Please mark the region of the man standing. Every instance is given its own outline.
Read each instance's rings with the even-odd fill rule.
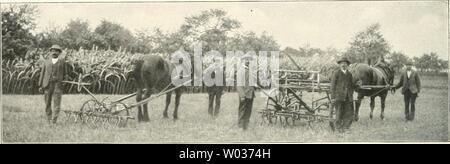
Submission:
[[[215,83],[211,86],[206,86],[206,90],[208,94],[208,98],[209,102],[208,107],[208,114],[214,118],[216,118],[218,115],[220,111],[221,101],[221,97],[223,94],[224,86],[223,82],[222,84],[215,85],[218,83]],[[211,79],[217,80],[215,79],[217,78],[221,78],[224,76],[217,76],[216,78],[216,73],[220,73],[222,74],[224,73],[216,70],[218,69],[222,69],[223,71],[223,67],[224,66],[215,64],[216,60],[214,57],[210,56],[206,56],[206,62],[204,62],[204,66],[209,66],[204,70],[207,72],[212,72],[210,73]],[[211,71],[214,70],[216,71]],[[215,102],[215,107],[214,105]]]
[[[414,120],[415,112],[415,102],[419,92],[420,92],[421,85],[419,76],[416,72],[411,69],[412,65],[409,61],[406,65],[406,72],[401,75],[399,83],[393,88],[395,89],[399,89],[397,88],[403,87],[402,90],[402,94],[404,95],[405,111],[405,117],[406,121],[412,121]]]
[[[54,45],[50,48],[51,58],[47,60],[42,64],[42,68],[40,73],[39,86],[39,90],[40,92],[44,91],[45,105],[45,112],[49,123],[56,123],[60,109],[61,99],[63,93],[62,85],[62,81],[66,74],[65,62],[61,59],[58,58],[62,51],[59,45]],[[53,112],[52,109],[52,99],[53,101]]]
[[[344,132],[350,128],[353,118],[353,89],[352,74],[348,70],[348,66],[350,65],[350,61],[344,57],[336,63],[341,67],[333,73],[331,81],[331,100],[335,107],[336,118],[334,122],[332,122],[332,130],[336,129],[340,132]]]
[[[206,87],[208,94],[209,101],[208,110],[209,115],[213,116],[214,118],[217,117],[220,111],[221,99],[221,97],[223,94],[224,87],[222,86],[217,86],[216,85],[212,86]],[[214,103],[215,101],[215,105],[214,107]]]
[[[249,65],[249,61],[247,60],[251,60],[254,58],[248,57],[244,57],[240,59],[245,61],[245,65],[244,69],[245,81],[243,86],[237,86],[236,88],[239,95],[239,99],[238,118],[238,126],[239,128],[243,128],[245,131],[248,127],[249,122],[252,110],[253,102],[253,100],[255,96],[255,86],[251,86],[250,82],[250,78],[254,78],[250,74]],[[237,68],[240,69],[242,68]]]

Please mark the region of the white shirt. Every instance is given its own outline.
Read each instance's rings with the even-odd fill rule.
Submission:
[[[58,60],[58,58],[52,58],[52,63],[55,64]]]
[[[411,71],[407,71],[407,76],[409,79],[411,75]]]
[[[347,70],[345,70],[341,69],[341,70],[345,75],[347,72]]]

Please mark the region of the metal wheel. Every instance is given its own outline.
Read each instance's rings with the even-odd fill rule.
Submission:
[[[83,123],[95,123],[96,119],[97,121],[96,115],[101,113],[105,110],[99,102],[93,99],[92,99],[85,102],[80,109],[79,120]]]
[[[269,94],[271,96],[267,98],[266,104],[266,108],[267,110],[276,111],[284,110],[286,107],[286,103],[288,102],[287,97],[285,92],[282,92],[285,90],[279,89],[273,89],[275,90],[271,90]]]
[[[103,108],[101,104],[95,100],[91,99],[92,100],[89,100],[84,103],[83,104],[81,108],[80,107],[80,112],[103,112],[104,109]]]

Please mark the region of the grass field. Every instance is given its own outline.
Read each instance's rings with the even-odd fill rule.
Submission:
[[[398,92],[394,95],[388,96],[385,114],[386,120],[379,120],[379,99],[377,98],[374,120],[368,120],[369,111],[367,98],[363,102],[360,114],[360,121],[353,123],[350,134],[339,134],[331,132],[327,124],[323,123],[315,125],[313,129],[301,125],[285,128],[278,125],[272,126],[264,126],[258,125],[261,119],[257,110],[264,107],[265,101],[262,97],[256,97],[249,130],[243,131],[237,128],[237,93],[227,93],[223,96],[221,113],[217,119],[211,119],[207,113],[207,94],[186,94],[182,96],[179,114],[180,120],[162,119],[162,113],[164,101],[164,96],[151,102],[150,117],[151,121],[147,123],[130,122],[126,128],[111,127],[107,128],[93,128],[78,124],[61,122],[55,125],[49,125],[44,121],[43,95],[2,95],[2,107],[3,117],[2,124],[2,142],[97,142],[120,143],[196,143],[249,142],[253,143],[280,142],[296,143],[301,142],[388,142],[419,141],[448,141],[448,76],[427,76],[422,78],[424,88],[416,101],[416,120],[412,122],[404,122],[404,115],[403,96]],[[89,99],[89,95],[64,95],[62,102],[63,110],[77,110],[85,100]],[[99,97],[109,96],[112,100],[122,95],[99,95]]]

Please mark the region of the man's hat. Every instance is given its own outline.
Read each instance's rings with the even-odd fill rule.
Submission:
[[[54,49],[59,51],[62,52],[62,50],[60,46],[58,45],[52,45],[52,48],[51,46],[50,50]]]
[[[405,65],[406,65],[409,66],[407,65],[411,66],[414,64],[411,62],[406,62]]]
[[[347,62],[348,65],[352,64],[351,63],[346,57],[342,57],[341,59],[337,61],[338,64],[342,62]]]

